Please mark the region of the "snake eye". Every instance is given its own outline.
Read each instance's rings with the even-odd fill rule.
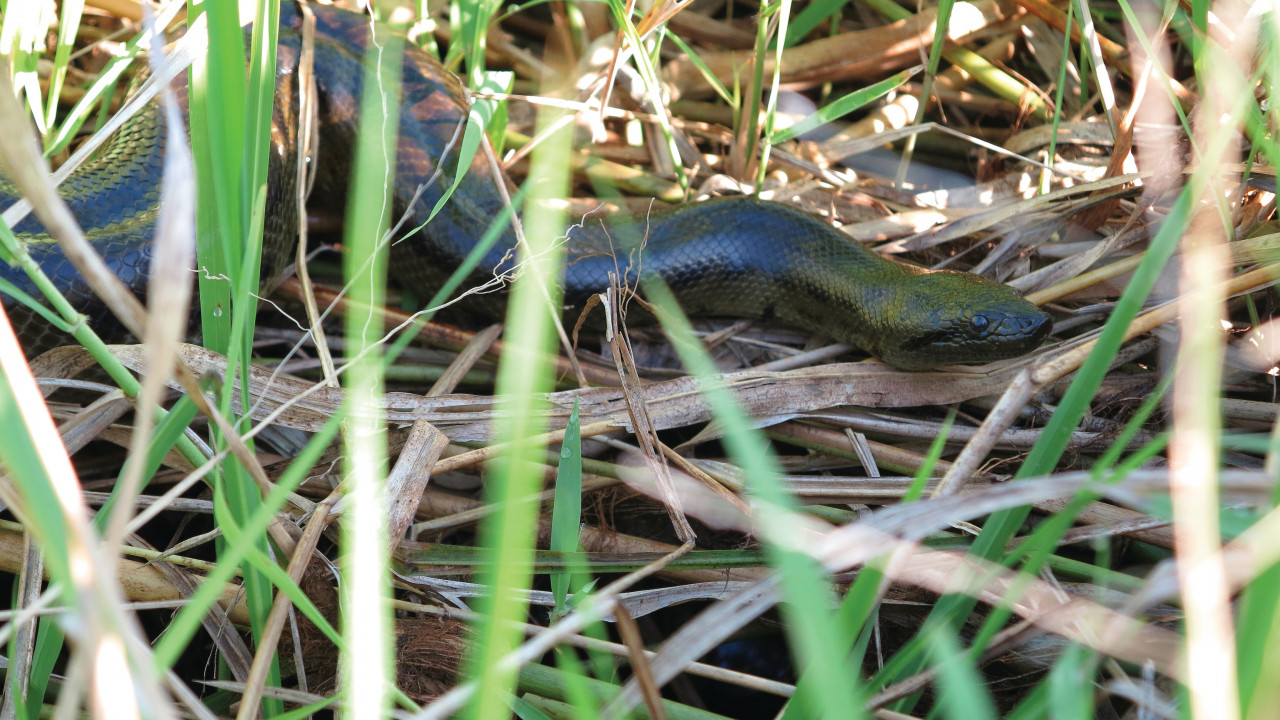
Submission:
[[[976,315],[970,319],[971,330],[977,333],[983,333],[987,328],[989,323],[988,318],[984,315]]]

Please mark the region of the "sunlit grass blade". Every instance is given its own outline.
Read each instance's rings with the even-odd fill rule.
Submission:
[[[472,89],[483,95],[475,99],[468,114],[467,124],[460,143],[457,158],[457,171],[453,181],[433,207],[427,218],[419,225],[418,230],[426,226],[446,204],[465,177],[478,150],[482,139],[489,132],[495,137],[502,137],[504,130],[493,125],[496,118],[506,119],[505,102],[483,94],[497,94],[509,92],[515,75],[505,71],[486,71],[481,78],[479,86]]]
[[[189,74],[190,135],[197,176],[197,241],[198,263],[203,270],[198,276],[201,311],[201,331],[205,346],[225,355],[230,350],[232,311],[233,279],[241,268],[246,219],[249,212],[243,190],[243,150],[245,146],[246,100],[245,48],[236,7],[225,3],[202,2],[189,9],[189,23],[203,14],[208,28],[208,51],[205,57],[196,59]]]
[[[930,105],[929,100],[933,93],[934,79],[938,73],[944,46],[948,35],[954,0],[938,0],[934,33],[915,115],[911,123],[916,126],[922,122]],[[902,158],[895,181],[900,187],[905,181],[909,165],[912,159],[918,135],[913,134],[907,138],[902,151]]]
[[[44,96],[39,85],[38,62],[43,49],[42,40],[49,19],[45,14],[53,11],[52,6],[44,3],[33,3],[11,2],[6,6],[0,29],[0,54],[7,58],[13,86],[17,92],[16,96],[24,98],[40,135],[45,135],[48,131],[44,109]]]
[[[353,359],[343,381],[347,390],[345,438],[346,503],[342,521],[342,585],[343,622],[342,685],[348,698],[347,717],[382,717],[388,712],[395,673],[392,663],[394,635],[388,601],[390,597],[386,483],[388,471],[385,424],[378,402],[384,391],[381,321],[374,310],[385,302],[388,245],[384,237],[391,224],[391,196],[395,170],[394,158],[398,140],[403,40],[398,30],[380,23],[371,26],[372,35],[365,53],[359,130],[350,185],[344,239],[344,276],[352,301],[366,310],[347,314],[344,333]]]
[[[548,715],[526,700],[519,697],[511,697],[509,703],[513,713],[521,720],[552,720],[552,717]]]
[[[739,109],[736,96],[725,87],[706,64],[695,49],[690,46],[676,34],[672,33],[667,36],[689,59],[702,77],[721,99],[730,107],[736,111]]]
[[[482,84],[485,67],[484,55],[487,44],[487,35],[501,4],[496,0],[466,0],[468,1],[451,3],[449,7],[449,21],[453,32],[458,41],[450,44],[450,49],[445,64],[450,66],[460,58],[465,61],[468,73],[465,77],[471,87],[478,87]]]
[[[765,107],[765,123],[761,139],[756,180],[757,187],[763,186],[768,169],[777,119],[777,110],[786,45],[785,40],[788,34],[791,11],[791,0],[779,0],[776,13],[777,27],[776,32],[763,36],[773,44],[774,59],[773,74]],[[772,24],[765,22],[768,13],[762,12],[759,27],[764,28]],[[764,58],[766,48],[758,47],[758,56]]]
[[[84,8],[83,0],[66,0],[61,5],[61,14],[58,27],[58,36],[46,103],[45,126],[50,128],[55,126],[58,102],[67,72],[69,59]]]
[[[538,505],[529,501],[541,481],[536,464],[542,451],[529,439],[545,429],[545,399],[540,395],[553,387],[547,355],[554,346],[554,333],[546,297],[550,294],[552,307],[559,307],[553,278],[560,266],[561,249],[552,241],[562,234],[566,214],[545,201],[563,196],[568,186],[569,129],[563,126],[548,135],[533,153],[530,178],[531,202],[525,215],[527,250],[520,255],[527,268],[515,284],[508,305],[508,350],[499,367],[497,393],[512,399],[510,411],[497,428],[498,441],[511,443],[511,450],[490,464],[486,498],[499,509],[481,524],[480,545],[492,551],[492,567],[481,576],[492,593],[485,599],[475,647],[467,662],[467,673],[478,680],[482,691],[467,713],[467,717],[485,719],[503,717],[507,710],[502,698],[512,691],[514,680],[512,673],[497,663],[522,639],[514,622],[523,618],[525,607],[512,590],[528,588]],[[540,128],[552,127],[561,111],[543,108],[538,121]]]

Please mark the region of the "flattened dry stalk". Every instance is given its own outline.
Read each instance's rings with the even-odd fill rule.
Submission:
[[[497,456],[509,448],[509,444],[497,443],[478,449],[465,452],[437,461],[434,468],[435,473],[447,472],[483,463]],[[585,438],[615,432],[620,428],[612,421],[606,420],[581,426],[581,436]],[[541,434],[528,441],[540,445],[562,442],[566,431],[562,429]]]
[[[480,359],[489,353],[504,329],[502,324],[494,324],[475,334],[433,386],[426,393],[426,397],[438,397],[452,393],[465,376]]]
[[[69,455],[73,455],[90,442],[101,438],[102,433],[132,408],[131,402],[118,388],[101,395],[92,403],[61,423],[58,429]]]
[[[18,717],[18,699],[26,697],[26,690],[30,679],[37,628],[37,615],[14,618],[4,634],[8,636],[12,632],[10,661],[6,670],[3,699],[0,705],[0,717],[8,719]],[[15,611],[27,613],[51,603],[54,598],[52,592],[41,602],[41,581],[45,574],[43,555],[30,535],[24,532],[18,581],[14,596],[16,600]],[[12,631],[13,624],[17,626],[16,631]],[[10,638],[5,637],[7,645]]]
[[[421,336],[445,347],[463,348],[475,338],[475,333],[444,325],[417,322]],[[315,287],[311,291],[319,303],[343,312],[364,310],[341,294],[329,288]],[[581,365],[581,372],[586,384],[602,384],[617,383],[616,373],[593,365]],[[411,314],[392,308],[377,308],[374,313],[397,326],[405,325],[414,322]],[[305,301],[306,293],[297,279],[290,278],[281,284],[281,290],[290,296]],[[567,359],[558,355],[554,359],[556,375],[577,373],[573,364]],[[502,357],[506,347],[503,341],[495,339],[486,357],[493,359]]]
[[[850,405],[873,407],[909,407],[960,402],[1000,392],[1030,357],[978,367],[906,372],[875,362],[841,363],[776,373],[745,370],[718,374],[713,379],[735,392],[745,411],[757,415],[772,415]],[[315,432],[343,401],[343,392],[250,366],[248,394],[255,400],[250,415],[254,420]],[[453,442],[480,442],[490,438],[488,422],[502,412],[503,402],[493,397],[462,395],[431,399],[413,393],[387,392],[379,402],[389,422],[402,423],[426,419],[438,424]],[[701,384],[696,378],[684,377],[645,384],[640,388],[655,428],[663,430],[710,421],[711,408],[698,393]],[[584,437],[630,426],[625,401],[616,387],[589,387],[550,394],[552,424],[564,424],[575,399],[581,403]],[[194,346],[184,346],[180,353],[186,364],[198,371],[216,371],[226,363],[219,354]],[[142,367],[143,358],[133,346],[112,346],[112,353],[128,368]]]
[[[420,498],[435,470],[436,463],[449,441],[432,423],[422,420],[413,424],[403,447],[386,481],[386,494],[389,507],[388,530],[388,540],[392,552],[413,522]]]

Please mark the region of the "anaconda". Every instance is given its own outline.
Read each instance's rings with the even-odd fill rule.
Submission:
[[[608,273],[623,269],[623,282],[635,284],[637,272],[654,272],[664,279],[684,309],[692,315],[774,319],[861,348],[898,368],[919,369],[950,363],[980,363],[1023,355],[1038,346],[1052,328],[1051,318],[1009,287],[968,273],[924,270],[884,258],[859,246],[822,221],[784,205],[744,197],[693,203],[640,218],[613,218],[572,228],[567,236],[569,259],[564,269],[564,301],[575,307],[608,286]],[[468,100],[458,80],[427,54],[409,47],[403,59],[402,103],[392,208],[397,218],[407,213],[406,229],[422,227],[393,245],[391,268],[396,280],[426,297],[443,283],[501,213],[503,200],[488,164],[478,156],[441,212],[426,222],[448,182],[433,181],[414,203],[414,193],[442,167],[451,179],[458,165],[455,133],[467,113]],[[95,158],[74,172],[60,190],[100,253],[127,284],[140,293],[146,286],[164,153],[161,115],[152,108],[131,119]],[[312,6],[317,21],[314,65],[319,94],[320,146],[313,201],[336,207],[344,202],[362,88],[362,58],[371,34],[366,17],[332,8]],[[296,239],[292,163],[297,125],[294,111],[301,14],[287,2],[282,11],[263,268],[267,278],[283,267]],[[108,316],[33,217],[14,228],[49,275],[93,323],[108,324]],[[63,342],[39,316],[5,301],[29,353]],[[478,285],[511,267],[515,240],[508,230],[484,257],[466,282]],[[0,267],[5,277],[30,293],[34,289],[19,271]],[[16,200],[11,188],[0,185],[0,208]],[[481,312],[500,313],[501,301],[482,300]],[[628,238],[643,238],[643,249],[627,247]]]

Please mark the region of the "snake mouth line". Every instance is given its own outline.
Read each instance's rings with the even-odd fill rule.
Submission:
[[[1052,319],[1047,313],[1042,312],[1035,316],[1004,316],[992,330],[993,335],[1002,340],[1013,342],[1023,341],[1038,344],[1044,340],[1051,331],[1053,326]]]
[[[990,346],[993,355],[1002,351],[1009,353],[1005,357],[1028,351],[1041,343],[1051,331],[1053,326],[1052,319],[1047,313],[1038,311],[1019,315],[987,312],[974,317],[981,319],[981,323],[972,322],[966,327],[949,327],[929,332],[911,339],[899,345],[899,350],[906,352],[917,352],[930,348],[941,350],[980,346]],[[975,325],[980,326],[980,331],[973,332]]]

